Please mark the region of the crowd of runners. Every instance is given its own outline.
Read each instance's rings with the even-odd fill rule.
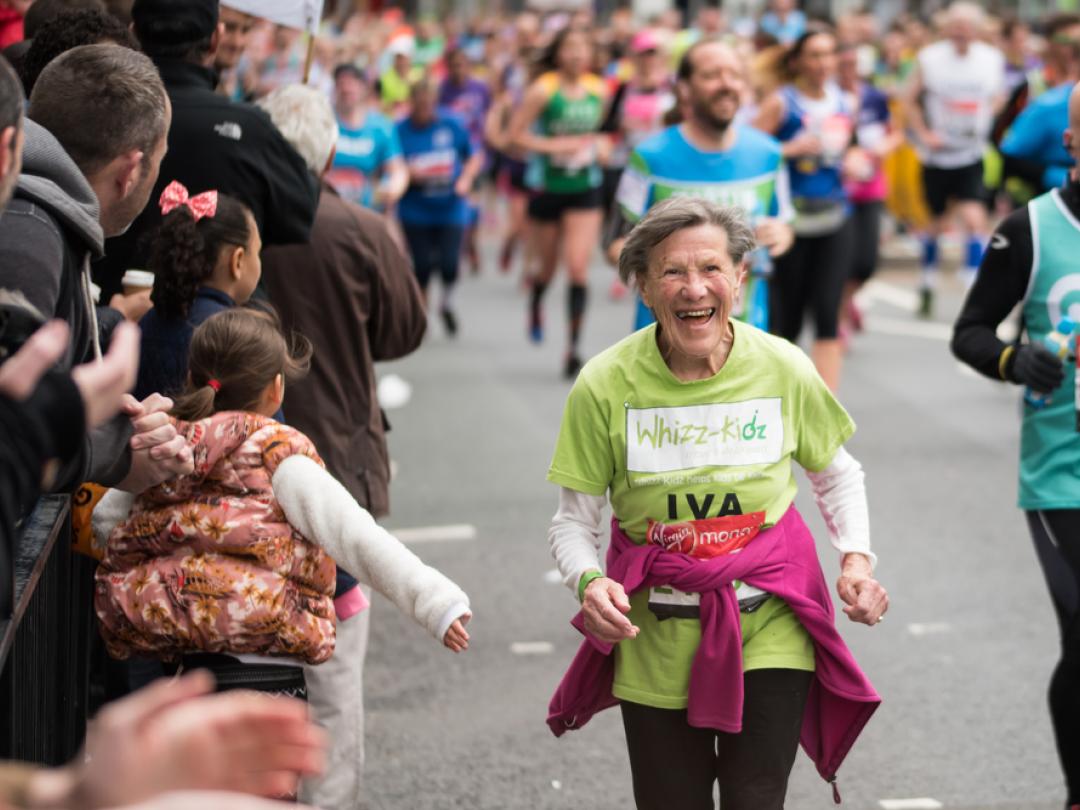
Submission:
[[[588,274],[604,254],[613,268],[623,236],[654,202],[689,193],[751,210],[761,244],[739,317],[795,340],[812,314],[812,359],[830,388],[837,388],[846,344],[862,323],[855,293],[876,269],[882,238],[922,264],[919,314],[931,318],[943,245],[970,285],[988,237],[991,218],[1061,181],[1070,161],[1060,143],[1064,112],[1062,92],[1077,72],[1078,17],[1063,14],[1032,23],[987,15],[978,4],[956,3],[928,18],[915,15],[883,20],[868,11],[827,21],[809,19],[788,0],[776,0],[757,18],[734,18],[707,4],[686,24],[675,10],[642,21],[623,8],[602,21],[586,10],[408,21],[397,9],[327,19],[315,47],[311,81],[332,96],[341,132],[329,180],[343,196],[394,217],[413,256],[419,283],[442,282],[436,308],[451,336],[459,328],[453,296],[462,261],[474,273],[482,269],[477,233],[499,228],[498,269],[518,273],[529,292],[523,332],[534,342],[545,337],[545,298],[560,269],[565,267],[568,322],[564,373],[572,379],[584,360],[579,345],[587,308]],[[305,41],[295,32],[222,7],[235,42],[218,54],[224,92],[252,100],[300,77]],[[652,321],[641,305],[627,329]],[[627,294],[612,272],[610,295]]]

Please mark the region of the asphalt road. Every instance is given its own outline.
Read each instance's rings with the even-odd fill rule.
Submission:
[[[465,655],[453,656],[383,600],[376,598],[366,676],[367,734],[366,802],[369,810],[445,808],[582,808],[619,810],[633,806],[620,719],[612,710],[582,729],[555,740],[544,723],[547,702],[581,637],[567,624],[577,605],[569,591],[553,580],[546,531],[557,493],[544,479],[569,384],[560,379],[566,298],[560,285],[548,295],[548,342],[536,347],[525,340],[524,297],[515,280],[490,271],[464,280],[457,296],[462,332],[449,340],[437,322],[417,354],[379,370],[402,377],[413,388],[409,403],[391,412],[390,448],[397,467],[389,526],[397,530],[437,527],[411,544],[420,555],[464,586],[474,601],[473,644]],[[934,800],[892,806],[1045,810],[1060,808],[1064,795],[1045,706],[1045,689],[1056,651],[1056,626],[1015,496],[1019,392],[961,371],[947,349],[948,326],[960,303],[960,289],[947,278],[934,322],[918,322],[911,313],[914,273],[886,271],[869,299],[868,331],[857,339],[847,361],[841,396],[860,428],[848,447],[867,469],[874,547],[880,557],[879,576],[892,594],[888,621],[873,629],[843,621],[842,632],[885,700],[840,772],[840,786],[847,808],[887,808],[882,800]],[[609,269],[596,265],[583,349],[594,354],[628,332],[631,304],[608,300]],[[788,808],[832,808],[831,792],[801,752],[789,790]],[[817,535],[826,574],[838,567],[810,500],[801,492],[799,501]]]

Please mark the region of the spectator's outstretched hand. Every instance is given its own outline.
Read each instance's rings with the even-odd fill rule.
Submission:
[[[122,323],[115,330],[109,352],[99,361],[93,361],[73,368],[71,374],[79,390],[84,406],[88,428],[93,428],[103,423],[120,411],[127,399],[126,392],[134,385],[138,363],[139,330],[134,324]],[[69,328],[63,321],[53,320],[45,324],[32,335],[21,348],[0,366],[0,393],[19,401],[27,399],[33,392],[43,375],[58,362],[68,348]]]
[[[267,797],[293,793],[301,776],[319,774],[324,767],[325,733],[308,720],[306,704],[292,699],[241,691],[209,695],[214,683],[208,673],[198,672],[176,679],[159,681],[103,709],[88,730],[85,754],[61,771],[43,774],[37,792],[40,806],[94,808],[116,807],[141,802],[173,791],[232,791]],[[196,804],[181,804],[179,798],[160,798],[144,805],[148,808],[196,808]],[[262,808],[261,804],[245,804],[240,800],[224,803],[209,802],[201,807]]]

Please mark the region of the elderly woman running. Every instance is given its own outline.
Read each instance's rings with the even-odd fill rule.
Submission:
[[[838,767],[880,700],[836,631],[831,601],[811,534],[793,504],[796,488],[792,460],[806,470],[833,544],[842,556],[838,590],[850,620],[875,626],[888,608],[887,593],[872,575],[875,558],[869,548],[868,511],[861,467],[843,447],[855,426],[799,348],[730,317],[747,274],[747,260],[756,242],[742,210],[691,198],[674,198],[658,205],[630,233],[618,264],[624,281],[636,283],[658,323],[631,335],[587,363],[569,395],[548,479],[561,486],[560,503],[548,534],[560,571],[583,605],[574,623],[587,637],[551,703],[549,724],[556,735],[583,725],[597,710],[621,705],[637,808],[711,808],[717,779],[724,810],[782,809],[799,739],[824,778],[834,782]],[[605,494],[614,515],[605,575],[597,556]]]

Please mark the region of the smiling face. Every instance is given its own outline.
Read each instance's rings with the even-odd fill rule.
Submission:
[[[219,70],[227,70],[237,66],[246,49],[256,18],[246,13],[221,6],[219,12],[219,19],[223,26],[223,31],[215,58],[215,67]]]
[[[655,246],[650,253],[647,272],[641,288],[642,299],[655,313],[659,327],[658,342],[669,367],[680,379],[694,379],[714,375],[722,365],[730,348],[731,334],[729,320],[747,271],[745,262],[736,264],[728,253],[728,239],[724,228],[706,224],[677,231]]]
[[[734,120],[746,88],[742,61],[730,47],[718,42],[712,42],[696,47],[690,56],[692,65],[689,77],[681,83],[693,116],[701,125],[711,129],[726,130]]]

